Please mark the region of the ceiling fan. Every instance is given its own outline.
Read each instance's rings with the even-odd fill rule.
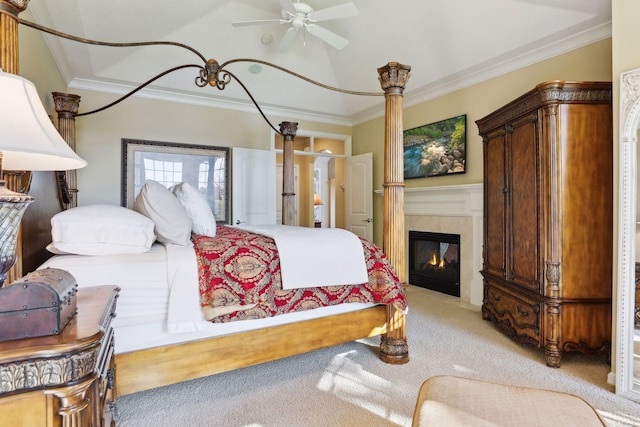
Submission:
[[[231,22],[234,27],[266,24],[270,23],[291,24],[291,27],[286,32],[277,49],[278,52],[283,52],[289,49],[293,43],[300,29],[318,38],[339,50],[344,48],[350,41],[316,24],[318,22],[349,17],[358,15],[358,11],[355,5],[351,2],[315,11],[312,7],[304,3],[298,1],[294,2],[290,0],[279,0],[282,7],[282,18],[278,19],[272,19],[241,21]]]

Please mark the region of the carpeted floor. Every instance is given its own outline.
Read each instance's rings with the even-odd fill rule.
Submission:
[[[118,427],[173,426],[270,427],[357,426],[410,426],[419,388],[427,378],[437,375],[454,375],[502,383],[568,392],[583,398],[594,406],[609,426],[640,426],[640,405],[615,395],[606,380],[610,367],[604,358],[571,353],[563,357],[560,370],[546,367],[542,351],[515,343],[503,335],[489,322],[482,320],[479,308],[460,306],[459,299],[411,286],[407,292],[410,310],[407,320],[407,331],[411,361],[405,365],[386,365],[377,358],[378,338],[351,343],[257,366],[122,397],[117,401]]]

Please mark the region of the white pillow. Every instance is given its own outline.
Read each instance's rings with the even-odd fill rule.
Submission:
[[[155,239],[154,230],[154,223],[148,218],[127,208],[115,205],[96,204],[77,207],[63,211],[53,216],[51,220],[52,230],[52,243],[46,247],[52,253],[66,253],[84,255],[102,255],[140,253],[148,251]]]
[[[171,243],[181,245],[191,245],[191,221],[182,205],[174,195],[164,185],[152,180],[147,180],[134,202],[134,210],[150,218],[155,223],[155,232],[158,242]]]
[[[192,232],[196,234],[212,237],[216,236],[216,221],[210,206],[205,197],[197,188],[187,182],[183,182],[173,187],[173,193],[183,206],[192,222]]]

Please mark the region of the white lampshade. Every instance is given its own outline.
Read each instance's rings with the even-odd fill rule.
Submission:
[[[87,162],[78,156],[69,146],[57,131],[46,112],[41,102],[35,87],[31,82],[17,75],[0,71],[0,151],[2,155],[2,168],[8,170],[23,170],[60,171],[76,169],[86,166]]]

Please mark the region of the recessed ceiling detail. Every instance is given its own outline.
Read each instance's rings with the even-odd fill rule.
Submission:
[[[281,24],[283,5],[280,0],[243,1],[233,0],[187,1],[184,7],[175,8],[175,0],[102,1],[71,0],[55,1],[30,1],[27,11],[21,17],[62,32],[89,39],[113,42],[171,41],[186,44],[220,63],[239,58],[250,58],[275,64],[327,85],[353,91],[382,92],[376,70],[393,60],[411,66],[411,76],[404,93],[404,106],[408,107],[611,37],[611,0],[433,0],[389,3],[385,0],[304,0],[314,11],[309,15],[317,19],[319,12],[352,3],[357,9],[357,16],[315,22],[350,43],[341,51],[309,33],[303,46],[303,29],[285,54],[276,50],[294,21]],[[70,93],[77,89],[122,95],[159,73],[170,68],[199,61],[191,52],[170,47],[118,48],[81,44],[45,34],[44,38]],[[229,67],[247,86],[266,112],[296,121],[311,120],[349,126],[384,115],[384,97],[352,96],[328,91],[264,66],[260,73],[252,74],[247,63],[236,63]],[[137,96],[255,112],[255,108],[240,86],[231,84],[223,91],[194,86],[194,72],[189,69],[163,76]],[[233,28],[232,21],[276,19],[269,24]],[[266,33],[273,35],[272,45],[264,45],[261,38]],[[410,2],[410,7],[389,7]],[[287,0],[290,8],[298,3]]]

